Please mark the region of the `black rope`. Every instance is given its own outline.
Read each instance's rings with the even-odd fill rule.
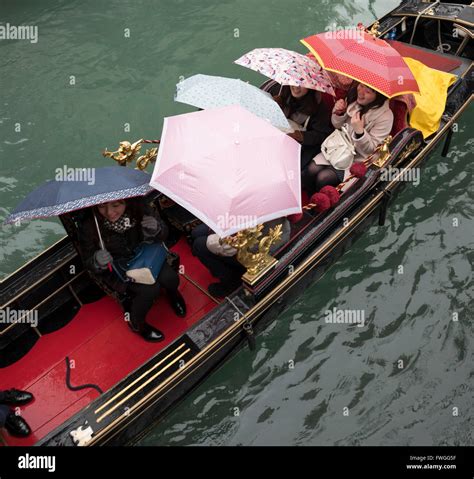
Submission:
[[[65,357],[66,363],[66,384],[69,390],[74,391],[82,390],[83,389],[92,388],[98,391],[100,395],[104,393],[103,392],[101,388],[97,385],[93,384],[86,384],[78,386],[72,386],[70,382],[70,380],[71,370],[69,357]]]

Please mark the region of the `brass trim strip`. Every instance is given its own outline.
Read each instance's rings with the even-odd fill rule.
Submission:
[[[73,259],[79,254],[75,251],[73,255],[68,257],[59,265],[28,287],[22,291],[13,298],[3,305],[0,308],[4,308],[21,297],[35,287],[45,279],[50,277],[54,273],[56,272]],[[84,270],[82,272],[77,274],[81,274]]]
[[[66,238],[69,236],[65,235],[60,239],[37,255],[25,263],[20,267],[16,270],[9,274],[4,278],[0,280],[0,287],[3,283],[3,282],[7,280],[21,270],[34,261],[47,253],[47,252],[58,244]]]
[[[144,388],[148,384],[174,364],[191,350],[192,349],[188,348],[182,353],[172,361],[142,384],[140,388],[136,389],[135,391],[124,398],[120,401],[114,406],[108,410],[101,416],[96,420],[97,423],[101,422],[105,417],[109,415],[114,411],[121,405],[129,399],[136,394],[136,392]]]
[[[137,378],[131,383],[117,394],[111,398],[97,409],[93,412],[96,414],[98,413],[108,405],[116,399],[122,395],[134,385],[146,376],[152,371],[159,366],[171,356],[184,347],[187,344],[182,343],[169,354],[154,365],[150,368],[143,374]]]
[[[45,298],[40,302],[30,309],[29,311],[33,311],[37,309],[64,288],[68,286],[85,272],[85,270],[83,270],[78,273],[70,280],[62,285],[52,293]],[[0,337],[8,331],[15,325],[20,324],[18,320],[10,325],[2,331],[0,331]],[[7,302],[6,306],[2,306],[1,310],[2,309],[12,302]],[[22,319],[26,314],[19,318]]]
[[[204,294],[217,304],[221,304],[221,302],[219,301],[214,297],[206,290],[184,273],[180,273],[184,278],[192,284]]]

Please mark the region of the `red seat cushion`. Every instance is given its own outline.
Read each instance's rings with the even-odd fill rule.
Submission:
[[[394,116],[394,120],[392,128],[390,135],[393,137],[399,132],[408,126],[407,119],[407,106],[404,102],[394,99],[390,99],[389,106]]]

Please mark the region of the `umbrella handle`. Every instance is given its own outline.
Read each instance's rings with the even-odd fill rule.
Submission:
[[[94,210],[93,213],[93,214],[100,243],[102,251],[103,250],[105,250],[104,244],[101,235],[100,230],[95,212]],[[109,272],[112,272],[112,266],[110,262],[107,264]]]

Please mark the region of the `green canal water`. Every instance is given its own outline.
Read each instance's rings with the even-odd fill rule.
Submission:
[[[472,132],[474,113],[470,108],[459,122],[448,158],[442,158],[438,148],[422,170],[419,186],[408,185],[390,210],[386,227],[373,226],[325,275],[258,337],[256,351],[242,350],[201,385],[138,443],[149,445],[473,445],[473,283],[472,274],[473,220],[472,183],[474,142]],[[255,47],[283,47],[305,52],[298,39],[323,30],[330,24],[353,26],[361,21],[367,24],[396,6],[395,1],[375,0],[292,2],[280,0],[71,1],[51,0],[0,0],[0,23],[38,26],[38,42],[0,40],[0,221],[32,189],[55,174],[55,168],[109,165],[100,153],[103,148],[115,149],[121,139],[159,138],[163,117],[191,110],[172,101],[178,79],[199,73],[236,77],[258,85],[264,78],[231,62]],[[51,219],[0,228],[0,277],[6,276],[64,235],[57,220]],[[325,313],[333,308],[364,310],[365,326],[325,323]]]

